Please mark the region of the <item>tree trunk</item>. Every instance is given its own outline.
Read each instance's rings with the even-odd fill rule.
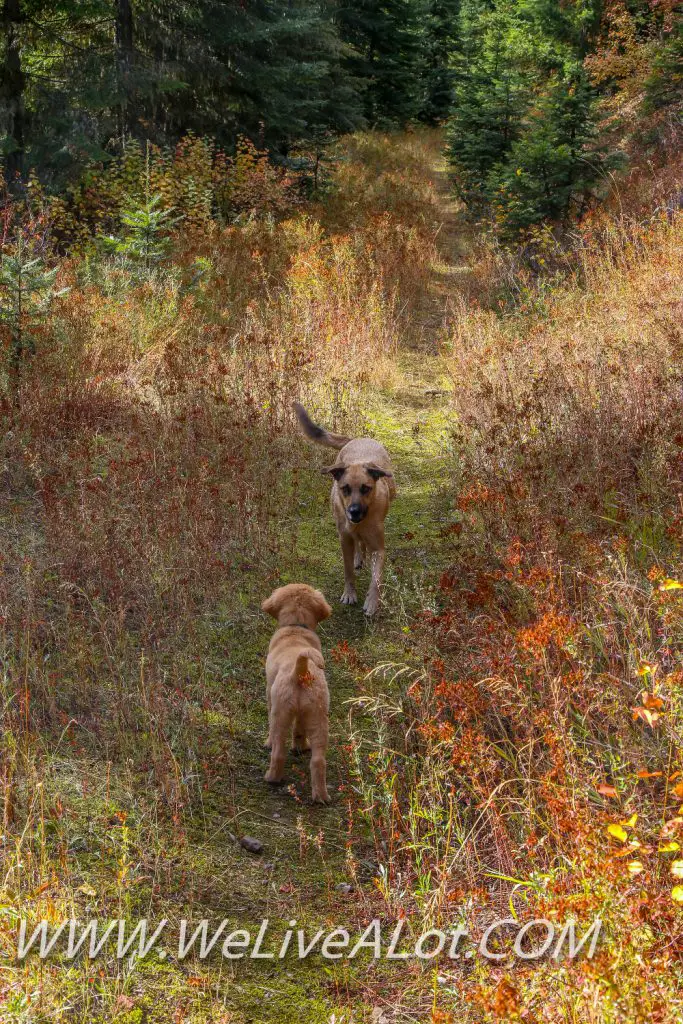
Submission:
[[[24,104],[25,78],[21,64],[21,45],[19,35],[19,26],[22,20],[19,0],[4,0],[2,12],[2,24],[5,40],[3,62],[0,72],[0,129],[7,134],[11,149],[4,158],[6,176],[9,183],[22,171],[25,141],[25,108]]]
[[[134,116],[131,106],[132,92],[132,73],[134,53],[134,24],[131,0],[116,0],[115,34],[119,93],[119,128],[121,139],[131,132]]]

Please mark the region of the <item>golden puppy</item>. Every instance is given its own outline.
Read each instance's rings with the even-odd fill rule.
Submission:
[[[326,753],[328,741],[328,719],[329,697],[320,642],[315,630],[318,623],[331,615],[332,611],[321,592],[305,584],[290,584],[277,589],[262,604],[262,610],[277,619],[278,628],[271,640],[266,662],[267,696],[269,731],[266,744],[271,750],[270,766],[265,776],[266,781],[274,784],[282,781],[288,736],[293,732],[293,749],[310,749],[312,797],[314,802],[329,803],[326,785]]]
[[[340,539],[344,565],[345,587],[340,601],[345,604],[355,604],[357,600],[354,570],[361,568],[366,552],[371,552],[372,566],[371,584],[363,607],[366,615],[373,616],[379,607],[381,582],[385,556],[384,521],[396,491],[390,459],[386,449],[378,442],[369,438],[354,439],[331,433],[313,423],[303,407],[298,403],[293,404],[294,409],[304,434],[314,442],[340,450],[334,464],[321,470],[333,477],[331,504]]]

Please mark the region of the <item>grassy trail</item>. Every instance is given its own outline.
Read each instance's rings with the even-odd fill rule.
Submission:
[[[372,671],[380,667],[406,664],[405,638],[413,613],[432,604],[432,595],[447,554],[439,537],[450,515],[448,498],[453,464],[449,431],[448,388],[441,359],[434,353],[448,295],[447,280],[455,272],[452,208],[444,195],[444,223],[437,238],[442,258],[432,269],[429,288],[420,307],[418,345],[396,353],[395,385],[375,393],[364,414],[363,432],[381,441],[393,456],[399,493],[387,520],[387,555],[383,610],[373,622],[365,617],[361,607],[370,577],[367,565],[358,575],[359,604],[349,608],[338,603],[343,584],[340,548],[329,506],[329,484],[318,473],[331,454],[302,440],[296,467],[298,498],[295,518],[281,523],[282,536],[291,536],[290,557],[282,567],[279,582],[306,581],[322,589],[334,607],[333,616],[320,627],[331,694],[331,738],[327,778],[334,801],[327,810],[308,805],[309,784],[307,760],[291,756],[287,768],[288,782],[296,784],[296,797],[288,785],[271,790],[262,782],[268,756],[262,745],[266,714],[262,702],[243,692],[243,705],[236,710],[234,784],[229,800],[234,812],[226,827],[236,834],[257,836],[266,849],[259,860],[240,853],[235,866],[254,921],[265,915],[281,919],[349,921],[349,899],[336,888],[350,881],[346,865],[345,837],[346,807],[338,785],[344,777],[344,748],[349,732],[349,701],[361,694],[388,692],[391,672]],[[295,1002],[297,1020],[320,1021],[318,999],[303,995],[311,979],[306,960],[288,977],[275,974],[269,983],[260,969],[236,997],[235,1004],[249,1021],[284,1021]],[[232,655],[253,665],[256,689],[260,687],[263,655],[272,628],[261,617],[250,622]],[[322,846],[301,858],[301,844],[320,833]],[[361,881],[371,883],[373,864],[361,862]],[[221,827],[225,827],[226,805],[220,808]],[[338,653],[348,648],[352,659]]]

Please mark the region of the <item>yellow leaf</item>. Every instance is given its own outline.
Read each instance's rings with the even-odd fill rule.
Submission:
[[[673,876],[677,878],[683,878],[683,860],[680,859],[672,861],[670,870]]]
[[[622,826],[629,828],[633,828],[638,820],[638,814],[634,813],[629,819],[620,823]]]
[[[675,902],[683,904],[683,885],[678,885],[673,888],[671,894],[672,898]]]
[[[643,662],[638,669],[638,675],[643,676],[650,675],[654,676],[657,670],[657,665],[653,663]]]
[[[639,860],[634,860],[627,863],[628,872],[633,876],[640,874],[644,869],[643,863]]]
[[[611,824],[607,826],[607,832],[612,836],[622,842],[626,842],[628,838],[628,835],[624,828],[619,824]]]
[[[79,886],[77,891],[85,895],[90,897],[94,897],[97,895],[97,891],[93,887],[86,883]]]
[[[633,719],[635,720],[640,719],[646,722],[652,728],[661,716],[657,711],[651,711],[643,706],[640,706],[632,708]]]
[[[673,794],[678,798],[683,799],[683,781],[675,785],[672,789]]]
[[[680,850],[680,845],[677,841],[673,840],[661,845],[658,849],[658,853],[664,853],[675,852]]]
[[[659,585],[659,590],[664,591],[683,590],[683,583],[673,579],[669,578],[665,578]]]

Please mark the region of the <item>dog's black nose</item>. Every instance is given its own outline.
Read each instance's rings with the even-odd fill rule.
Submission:
[[[361,520],[363,512],[362,507],[359,505],[356,504],[348,506],[347,512],[349,519],[353,522],[358,522]]]

